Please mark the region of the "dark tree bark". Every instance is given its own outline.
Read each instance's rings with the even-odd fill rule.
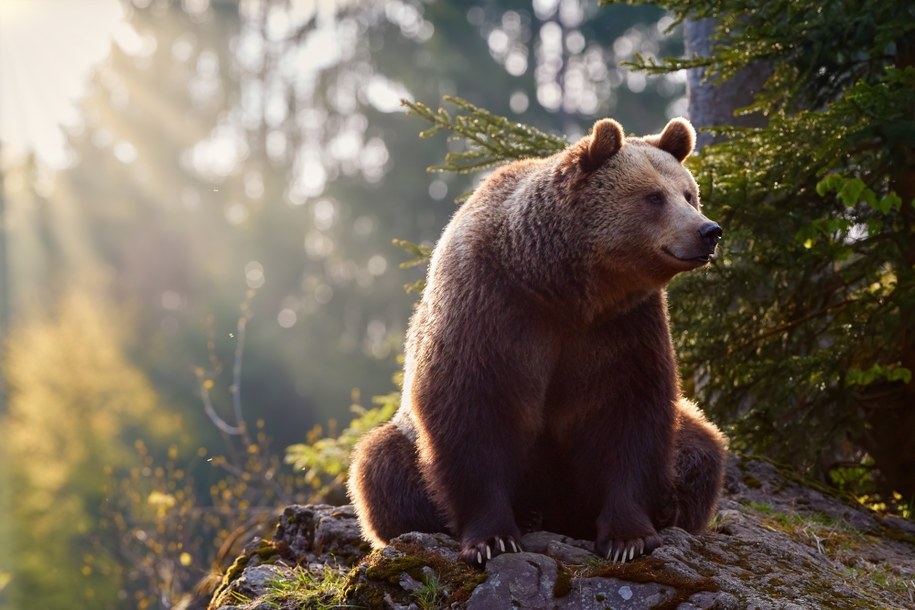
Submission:
[[[770,70],[766,64],[758,64],[741,71],[727,81],[716,83],[705,80],[705,69],[693,69],[688,71],[687,82],[690,120],[698,130],[697,149],[714,142],[714,138],[708,133],[703,131],[704,127],[733,125],[744,126],[765,126],[765,118],[758,114],[734,116],[735,110],[749,105],[768,77]],[[703,19],[698,21],[686,20],[684,27],[684,34],[687,56],[706,56],[711,55],[713,44],[712,36],[715,24],[714,19]]]

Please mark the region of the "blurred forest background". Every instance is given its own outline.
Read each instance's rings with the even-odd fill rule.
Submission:
[[[575,0],[240,0],[89,0],[75,5],[115,4],[117,17],[98,37],[106,46],[61,128],[66,145],[56,158],[10,150],[0,131],[0,340],[3,344],[0,396],[0,608],[192,608],[249,537],[265,531],[283,504],[326,499],[340,503],[348,449],[361,432],[396,409],[398,360],[423,261],[459,201],[486,169],[524,151],[549,152],[584,134],[597,117],[613,116],[635,135],[658,132],[670,117],[689,114],[701,126],[731,126],[703,134],[709,145],[692,163],[708,214],[726,229],[721,256],[709,270],[676,280],[671,288],[672,320],[687,389],[729,431],[734,448],[772,456],[879,509],[912,517],[915,454],[912,370],[915,366],[913,206],[915,154],[915,16],[888,1],[867,4],[772,1],[765,10],[737,0],[622,6]],[[0,117],[5,125],[25,124],[41,105],[28,77],[32,66],[76,50],[48,41],[42,53],[23,57],[16,36],[29,36],[28,19],[62,7],[53,0],[0,0]],[[717,19],[718,32],[685,28],[694,52],[718,54],[685,60],[683,18]],[[697,94],[719,80],[752,84],[703,107]],[[456,138],[418,138],[429,127]],[[448,172],[426,172],[444,159]]]
[[[308,500],[310,486],[249,490],[291,468],[268,458],[303,440],[314,425],[351,419],[350,407],[390,393],[413,300],[403,287],[423,277],[423,267],[399,269],[412,255],[391,244],[394,237],[432,245],[474,177],[426,172],[442,156],[442,141],[418,139],[423,122],[405,115],[401,98],[435,103],[449,93],[548,131],[578,137],[600,116],[614,115],[634,132],[649,133],[685,110],[683,74],[652,78],[620,66],[636,52],[681,54],[680,38],[662,35],[664,14],[659,8],[609,7],[574,0],[400,1],[135,0],[121,3],[122,18],[109,34],[111,51],[92,70],[65,132],[67,153],[54,165],[35,155],[3,156],[2,312],[4,395],[2,406],[3,493],[0,526],[0,604],[10,608],[171,607],[191,585],[177,573],[203,578],[232,527],[295,499]],[[21,97],[1,112],[14,118],[35,103],[22,83],[31,59],[4,45],[4,89]],[[60,9],[53,1],[3,0],[3,32],[8,41],[25,22],[21,13]],[[252,428],[246,444],[235,439],[235,405]],[[251,452],[265,455],[257,476],[242,473]],[[240,376],[232,374],[239,340],[245,340]],[[69,53],[48,40],[47,54]]]

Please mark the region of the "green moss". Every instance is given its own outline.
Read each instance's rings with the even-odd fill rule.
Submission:
[[[818,551],[829,555],[832,560],[845,561],[849,553],[859,549],[870,541],[868,535],[850,526],[842,520],[823,512],[797,512],[781,513],[765,502],[746,502],[746,507],[760,514],[759,520],[771,530],[780,532],[803,544],[817,547]]]
[[[466,581],[452,593],[449,599],[451,603],[457,603],[461,604],[467,602],[475,588],[487,580],[487,574],[483,572],[476,572],[476,573],[468,577]]]
[[[465,603],[476,587],[486,580],[487,576],[458,560],[450,560],[418,544],[395,542],[392,546],[399,554],[393,558],[388,550],[387,556],[380,551],[368,556],[365,571],[365,578],[378,583],[380,588],[385,590],[393,596],[402,597],[406,595],[399,585],[402,576],[405,572],[413,579],[430,586],[428,582],[429,577],[423,569],[428,567],[436,576],[436,605],[446,607],[456,603]],[[367,598],[367,591],[355,588],[352,600],[371,605],[374,601]],[[419,602],[415,595],[409,600],[402,600]],[[431,590],[421,595],[425,598]]]
[[[211,598],[213,600],[217,600],[241,574],[254,557],[260,559],[260,563],[269,563],[279,557],[279,551],[273,543],[262,539],[258,547],[248,552],[239,555],[226,571]]]
[[[744,474],[743,481],[747,487],[754,489],[758,489],[762,487],[762,483],[756,478],[748,474]]]
[[[769,515],[775,514],[775,510],[769,503],[752,501],[746,504],[747,507],[753,510],[764,514]]]
[[[347,587],[347,593],[346,598],[349,606],[356,604],[356,607],[377,608],[381,608],[385,606],[384,591],[382,588],[368,586],[362,583]]]
[[[572,590],[572,572],[561,562],[557,561],[557,575],[553,590],[553,594],[554,598],[559,598],[564,597],[570,594]]]
[[[421,568],[427,565],[420,557],[409,555],[404,556],[391,559],[383,559],[369,565],[366,570],[366,577],[371,580],[387,582],[389,584],[399,584],[402,573],[406,573],[415,578],[422,578]]]

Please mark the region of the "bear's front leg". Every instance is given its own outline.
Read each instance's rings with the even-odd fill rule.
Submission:
[[[448,371],[448,380],[419,371],[409,393],[417,424],[421,471],[434,501],[447,518],[450,529],[461,541],[461,557],[469,563],[480,565],[500,553],[520,551],[520,533],[515,513],[522,496],[523,478],[542,419],[546,375],[537,376],[522,369],[526,363],[521,359],[492,353],[476,354],[466,345],[456,354],[447,345],[431,351],[435,357],[422,361],[417,368],[439,368]],[[447,358],[447,364],[439,363],[436,358]]]
[[[573,456],[574,489],[581,499],[586,516],[595,520],[595,553],[612,561],[628,561],[651,551],[662,543],[654,524],[673,496],[675,404],[678,395],[676,366],[667,328],[663,298],[660,293],[650,297],[625,314],[599,322],[568,347],[562,359],[571,363],[559,371],[553,392],[558,402],[555,419],[567,451]]]
[[[638,405],[615,401],[603,416],[607,419],[597,427],[605,432],[605,448],[598,455],[599,471],[603,477],[603,498],[596,522],[595,552],[607,560],[626,562],[652,551],[662,543],[654,525],[673,499],[672,428],[673,414],[672,401],[654,395],[646,388]]]
[[[620,506],[613,502],[613,506],[607,506],[598,519],[598,531],[595,543],[595,552],[601,557],[614,562],[627,562],[652,551],[661,545],[662,541],[646,513],[633,506]]]
[[[468,563],[482,565],[502,552],[519,552],[521,534],[515,518],[514,504],[519,494],[525,452],[521,437],[523,425],[513,429],[499,422],[499,409],[508,410],[511,406],[485,401],[464,421],[451,421],[447,431],[439,428],[437,419],[422,428],[419,438],[420,457],[423,475],[436,503],[447,517],[450,529],[461,541],[461,558]]]
[[[502,501],[496,501],[489,510],[477,517],[476,521],[462,528],[460,557],[466,562],[472,565],[483,565],[495,556],[508,552],[521,552],[520,542],[521,534],[515,520],[509,504],[506,512],[506,503]]]

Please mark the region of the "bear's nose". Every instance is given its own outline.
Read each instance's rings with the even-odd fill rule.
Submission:
[[[721,227],[717,223],[709,222],[701,226],[698,231],[701,240],[702,240],[713,250],[720,240],[723,234]]]

